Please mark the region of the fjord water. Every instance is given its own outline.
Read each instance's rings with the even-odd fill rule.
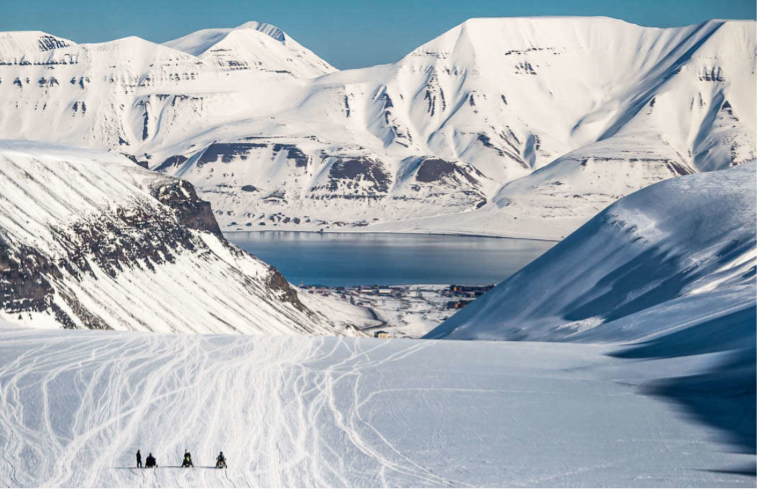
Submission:
[[[380,284],[487,284],[498,283],[508,277],[552,247],[555,242],[517,239],[458,236],[400,234],[280,232],[231,232],[226,234],[227,239],[275,267],[291,282],[298,284],[302,268],[302,283],[309,285],[344,286]]]

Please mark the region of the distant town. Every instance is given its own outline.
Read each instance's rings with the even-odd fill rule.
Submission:
[[[378,338],[420,338],[448,318],[458,310],[464,308],[496,285],[405,285],[401,286],[381,285],[370,285],[346,287],[332,287],[321,285],[300,285],[299,287],[310,294],[316,294],[326,297],[336,298],[367,309],[375,321],[359,329],[365,333]]]

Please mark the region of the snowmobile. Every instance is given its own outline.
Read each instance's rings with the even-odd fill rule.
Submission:
[[[156,467],[158,466],[155,457],[150,453],[146,459],[145,464],[145,468],[151,468]]]
[[[221,451],[218,457],[217,456],[216,468],[219,469],[226,469],[227,467],[225,457]]]
[[[191,459],[191,455],[186,449],[184,455],[183,460],[181,466],[183,468],[187,468],[194,467],[194,466]]]

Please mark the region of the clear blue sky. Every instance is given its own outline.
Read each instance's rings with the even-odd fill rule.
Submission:
[[[134,35],[156,42],[163,42],[197,30],[213,27],[233,27],[252,19],[275,24],[301,43],[338,68],[354,68],[395,61],[416,47],[471,17],[493,17],[559,15],[604,15],[647,26],[667,27],[694,24],[711,18],[756,19],[756,0],[378,0],[142,0],[0,0],[0,31],[17,30],[40,30],[79,42],[99,42]]]

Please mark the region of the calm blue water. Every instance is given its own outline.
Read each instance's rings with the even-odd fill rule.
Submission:
[[[225,235],[227,239],[266,262],[275,266],[290,282],[298,284],[301,268],[303,284],[318,284],[330,286],[346,286],[380,284],[484,284],[497,283],[511,275],[553,246],[552,242],[495,238],[420,235],[333,233],[325,234],[302,232],[230,232]]]

